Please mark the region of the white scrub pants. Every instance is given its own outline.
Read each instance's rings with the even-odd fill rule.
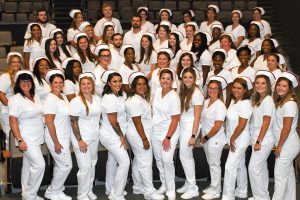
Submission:
[[[9,122],[9,117],[8,113],[6,114],[1,114],[1,124],[3,131],[5,134],[5,147],[8,151],[9,149],[9,140],[10,132],[11,128]]]
[[[106,165],[106,192],[111,193],[112,193],[116,196],[122,198],[124,189],[126,185],[128,174],[130,164],[130,160],[127,152],[122,145],[122,147],[121,148],[121,143],[119,138],[110,136],[106,137],[110,134],[116,134],[115,132],[105,133],[103,132],[108,131],[103,128],[100,132],[100,141],[104,147],[108,150],[108,159]]]
[[[138,134],[136,132],[136,135],[131,135],[127,134],[126,137],[134,154],[134,158],[132,164],[132,175],[134,186],[133,184],[133,189],[145,191],[144,192],[145,195],[149,195],[153,193],[155,190],[153,183],[152,165],[153,161],[152,147],[151,147],[147,150],[145,150],[143,144],[142,140]],[[150,143],[151,145],[151,141],[149,141]]]
[[[221,192],[221,165],[220,167],[221,161],[221,157],[224,145],[218,144],[209,144],[205,143],[203,146],[206,156],[209,167],[211,179],[210,188],[209,192],[212,194],[220,194]]]
[[[269,191],[268,192],[269,178],[269,174],[267,162],[268,156],[269,156],[274,145],[274,143],[272,142],[266,141],[268,142],[262,143],[261,148],[259,151],[254,151],[254,149],[252,146],[252,152],[248,168],[250,182],[253,196],[255,200],[270,200]]]
[[[45,168],[45,163],[40,145],[37,145],[27,144],[27,150],[23,152],[23,164],[21,177],[22,193],[22,199],[25,200],[31,200],[36,199],[39,188],[43,179]]]
[[[275,200],[280,200],[285,199],[292,200],[296,200],[296,184],[295,173],[293,165],[293,161],[298,154],[299,152],[299,143],[298,145],[294,145],[286,144],[282,149],[280,155],[281,156],[276,159],[274,172],[275,182],[274,194],[272,199]]]
[[[87,148],[87,152],[84,153],[80,151],[78,144],[78,142],[73,142],[73,147],[77,161],[78,166],[79,170],[77,174],[78,184],[78,192],[77,196],[78,200],[84,199],[88,197],[88,192],[92,192],[93,186],[93,182],[95,178],[95,167],[97,162],[98,156],[98,152],[99,140],[95,140],[90,143],[89,143]]]
[[[61,149],[61,153],[59,154],[55,152],[54,145],[51,138],[48,138],[51,136],[45,136],[45,138],[46,144],[54,160],[53,178],[52,179],[51,183],[48,187],[46,191],[46,193],[52,196],[56,195],[63,192],[65,188],[64,187],[65,180],[66,180],[72,168],[72,160],[70,150],[70,146],[67,142],[67,144],[60,143],[63,147],[63,149]]]
[[[233,152],[229,151],[229,152],[225,166],[225,173],[224,178],[223,193],[222,200],[234,200],[235,198],[235,194],[239,194],[239,196],[247,196],[248,191],[247,190],[247,184],[248,180],[247,175],[247,170],[245,164],[245,152],[247,148],[247,146],[242,147],[236,146],[236,148],[235,152]],[[238,186],[235,190],[236,181]]]
[[[185,173],[186,178],[185,185],[189,186],[188,187],[188,190],[198,192],[198,187],[196,184],[195,167],[195,163],[193,155],[193,146],[188,146],[188,143],[191,137],[191,134],[192,130],[186,130],[183,129],[181,128],[185,126],[181,124],[180,129],[180,136],[179,141],[180,145],[179,149],[179,153],[182,166]],[[193,124],[190,125],[193,126]]]
[[[168,151],[164,151],[163,148],[162,144],[162,140],[154,139],[152,139],[152,143],[153,151],[156,162],[156,164],[160,174],[160,179],[162,183],[162,187],[166,187],[167,191],[166,193],[175,193],[175,171],[174,162],[173,158],[177,143],[177,139],[172,140],[173,139],[172,137],[170,144],[171,142],[171,149]]]

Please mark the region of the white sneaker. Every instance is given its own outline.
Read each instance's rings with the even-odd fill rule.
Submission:
[[[149,200],[163,200],[164,199],[164,195],[159,194],[156,192],[154,192],[148,195],[144,194],[144,199]]]
[[[105,193],[108,197],[109,196],[111,192],[107,190],[106,189]],[[127,191],[124,190],[123,192],[123,196],[126,196],[127,195]]]
[[[111,200],[125,200],[124,196],[116,196],[116,195],[112,193],[107,197]]]
[[[255,198],[254,197],[250,197],[250,198],[247,199],[249,200],[255,200]]]
[[[187,190],[183,195],[182,193],[181,198],[184,199],[190,199],[196,197],[200,196],[199,195],[199,192],[194,190]]]
[[[207,188],[203,190],[203,194],[204,192],[205,194],[208,193],[210,193],[208,192],[212,189],[211,188],[209,185]]]
[[[65,193],[62,192],[57,195],[59,196],[61,200],[72,200],[72,197],[65,194]]]
[[[235,192],[235,197],[240,198],[246,198],[249,196],[247,194],[243,194],[238,192]]]
[[[174,191],[168,191],[170,192],[166,192],[166,196],[168,197],[168,200],[176,200],[176,192]]]
[[[144,189],[142,188],[133,188],[133,194],[144,194]]]
[[[161,195],[165,194],[166,190],[166,188],[163,184],[156,192],[156,193]]]
[[[94,191],[90,191],[88,194],[89,199],[94,200],[98,199],[97,198],[97,196],[92,192]]]
[[[38,197],[37,195],[36,200],[44,200],[44,198],[39,196]]]
[[[176,190],[177,193],[185,193],[188,189],[188,185],[186,184],[184,184],[184,185]]]
[[[207,193],[203,195],[202,198],[203,199],[208,200],[217,199],[215,198],[220,198],[220,194],[213,194]]]

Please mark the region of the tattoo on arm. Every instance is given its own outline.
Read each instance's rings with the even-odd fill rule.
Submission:
[[[78,141],[82,140],[78,124],[79,117],[77,116],[70,116],[71,124],[73,132],[73,133]]]
[[[114,122],[116,123],[112,124],[112,127],[116,133],[120,136],[124,135],[123,134],[121,130],[120,126],[118,122]]]

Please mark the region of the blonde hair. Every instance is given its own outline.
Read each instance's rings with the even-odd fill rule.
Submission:
[[[86,115],[89,115],[89,109],[86,98],[84,96],[80,88],[79,95],[82,101],[86,108]],[[92,91],[92,95],[96,94],[95,93],[95,84],[92,78],[90,77],[84,77],[82,78],[81,78],[79,82],[79,86],[80,86],[83,79],[85,79],[89,80],[92,84],[93,88]]]
[[[277,81],[275,86],[275,90],[273,94],[273,98],[275,105],[276,108],[282,107],[286,102],[291,101],[295,101],[299,109],[299,100],[296,94],[291,81],[288,79],[284,77],[280,77]],[[289,90],[287,94],[283,97],[279,96],[276,90],[277,85],[282,81],[286,81],[287,82],[289,86]]]
[[[255,83],[258,78],[264,78],[267,84],[267,89],[266,93],[261,96],[256,90],[255,88],[251,97],[251,102],[253,107],[256,106],[260,106],[260,105],[266,96],[271,96],[272,94],[271,84],[270,80],[267,76],[263,75],[260,75],[256,76],[254,83],[255,85]]]
[[[11,66],[13,58],[18,58],[21,66],[20,69],[23,67],[23,63],[21,57],[17,55],[13,55],[9,57],[8,62],[8,66],[6,70],[6,73],[8,73],[10,78],[11,83],[11,87],[13,91],[15,86],[14,77],[14,72],[10,66]]]

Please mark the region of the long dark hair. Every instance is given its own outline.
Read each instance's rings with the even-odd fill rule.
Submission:
[[[15,94],[20,93],[24,98],[25,96],[25,95],[23,91],[20,87],[20,84],[21,80],[30,80],[32,84],[32,86],[30,90],[30,95],[32,98],[35,94],[35,86],[32,76],[26,73],[22,73],[24,74],[20,74],[17,79],[14,89],[14,92]]]
[[[190,16],[191,20],[191,21],[195,21],[195,17],[192,17],[192,14],[190,10],[187,10],[183,11],[182,15],[185,16],[183,15],[188,14]],[[183,19],[183,23],[186,23],[184,21]]]
[[[246,80],[242,79],[244,78],[236,77],[238,78],[235,78],[232,84],[232,89],[233,87],[234,83],[238,83],[245,89],[245,93],[241,99],[242,100],[249,100],[250,98],[250,92],[248,88],[248,86]],[[233,98],[236,104],[236,102],[237,102],[233,94],[233,91],[231,90],[230,96],[230,100],[229,103]]]
[[[152,37],[148,35],[143,35],[141,39],[142,40],[143,38],[147,38],[149,41],[150,42],[149,45],[147,54],[145,54],[145,50],[142,46],[141,44],[140,47],[140,59],[138,63],[140,63],[138,64],[142,63],[143,60],[146,55],[146,58],[144,62],[145,64],[149,64],[153,49],[153,44]]]
[[[166,31],[168,35],[170,34],[171,30],[169,27],[170,26],[164,25],[160,25],[160,23],[157,27],[156,32],[157,35],[161,26],[162,27],[163,27],[165,31]]]
[[[247,37],[249,40],[249,30],[251,26],[255,26],[256,27],[257,35],[256,33],[256,38],[260,38],[260,30],[258,25],[254,23],[252,25],[251,23],[248,27],[247,33]]]
[[[51,64],[50,66],[50,64],[49,60],[48,60],[44,58],[40,59],[35,63],[33,70],[33,73],[37,79],[39,84],[42,85],[44,85],[42,79],[42,78],[39,71],[39,63],[43,60],[45,60],[48,64],[50,69]]]
[[[174,33],[171,33],[170,36],[173,35],[175,37],[176,41],[176,45],[174,55],[173,59],[176,55],[176,54],[180,49],[180,43],[178,34]],[[171,48],[170,44],[168,42],[168,48]]]
[[[145,95],[142,97],[145,99],[149,102],[150,100],[150,87],[148,83],[148,79],[146,77],[142,76],[139,76],[135,77],[131,85],[130,84],[131,90],[131,92],[127,95],[130,97],[134,96],[136,93],[136,89],[137,83],[139,79],[144,79],[147,86],[147,91]]]
[[[65,71],[65,79],[68,80],[72,81],[75,85],[76,84],[76,80],[74,79],[73,70],[74,65],[76,62],[79,63],[79,64],[81,68],[81,74],[82,72],[82,67],[80,62],[76,60],[70,60],[67,65]]]
[[[195,61],[199,61],[200,58],[203,52],[208,49],[207,43],[207,39],[206,34],[202,33],[203,32],[198,32],[194,37],[191,49],[191,51],[195,53],[197,57],[197,60]],[[194,44],[194,41],[197,36],[198,38],[198,35],[201,39],[201,43],[200,47],[196,48]]]
[[[109,87],[109,82],[111,81],[113,77],[118,76],[122,79],[122,77],[118,72],[114,72],[114,73],[109,74],[107,81],[105,85],[102,93],[102,97],[106,94],[112,94],[113,92],[110,86]],[[123,89],[121,88],[117,95],[119,96],[123,96]]]
[[[54,37],[53,37],[57,43],[57,38],[56,40],[57,35],[61,34],[63,38],[63,44],[59,46],[62,48],[62,49],[64,53],[67,57],[71,57],[70,52],[67,50],[65,41],[66,41],[64,34],[60,31],[54,33]]]
[[[86,50],[88,59],[90,62],[94,62],[96,58],[92,53],[90,47],[90,43],[88,38],[84,35],[79,37],[78,37],[77,41],[76,41],[78,45],[77,50],[79,56],[82,63],[86,63],[87,61],[86,57],[84,56],[83,52],[79,47],[79,40],[83,38],[85,38],[87,40],[88,44],[88,46]]]
[[[270,43],[271,47],[271,53],[278,53],[278,51],[275,47],[274,42],[270,39],[264,39],[261,45],[261,48],[263,45],[263,43],[268,42]],[[261,55],[265,54],[264,53],[262,50],[262,48],[261,49]]]
[[[76,26],[75,17],[76,19],[79,14],[82,15],[83,19],[84,22],[85,20],[85,18],[83,14],[84,13],[78,12],[74,14],[74,17],[71,24],[69,28],[73,28],[75,30],[79,28],[79,27]]]
[[[181,60],[184,58],[182,57],[188,56],[189,56],[189,57],[191,61],[191,66],[189,67],[193,68],[194,66],[194,64],[195,60],[194,62],[193,57],[190,53],[186,52],[181,55],[177,66],[176,73],[179,79],[181,79],[180,76],[181,73],[183,69],[183,67],[181,63]]]
[[[42,31],[40,25],[36,24],[32,24],[30,27],[31,33],[33,32],[32,31],[34,27],[38,27],[39,28],[41,33],[41,38],[40,36],[39,41],[36,41],[40,43],[42,38]],[[34,40],[33,36],[32,35],[32,33],[31,35],[31,37],[27,39],[26,38],[26,43],[28,46],[32,44]]]
[[[54,42],[55,40],[56,46],[57,44],[56,40],[52,38],[50,38],[46,40],[45,45],[45,54],[48,59],[49,59],[51,67],[49,68],[56,68],[60,66],[56,66],[54,62],[50,53],[50,44],[53,40]],[[61,64],[60,54],[58,47],[58,45],[55,51],[54,51],[53,55]]]
[[[186,111],[188,111],[190,107],[190,103],[192,99],[193,94],[197,86],[196,85],[196,74],[194,69],[190,68],[185,68],[183,71],[182,77],[185,73],[189,72],[192,73],[194,77],[194,81],[193,85],[189,88],[187,88],[185,84],[181,80],[180,87],[180,91],[179,95],[181,103],[181,112]]]

